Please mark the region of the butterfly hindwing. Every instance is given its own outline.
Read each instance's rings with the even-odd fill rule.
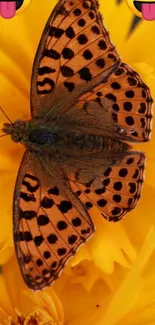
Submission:
[[[144,154],[139,152],[130,152],[122,154],[124,155],[118,157],[114,156],[115,161],[113,161],[114,164],[110,166],[101,166],[99,176],[97,170],[91,173],[86,182],[85,172],[82,168],[79,172],[77,180],[71,182],[73,188],[78,194],[79,198],[89,211],[93,206],[97,207],[100,211],[103,217],[109,221],[113,221],[115,222],[121,220],[125,214],[132,210],[136,205],[139,200],[141,193],[143,181],[145,158]],[[85,177],[85,181],[83,180]]]
[[[31,93],[32,115],[33,117],[37,115],[45,117],[46,114],[50,115],[51,108],[57,111],[65,105],[65,110],[72,104],[79,95],[88,90],[111,74],[119,64],[120,60],[118,55],[113,45],[110,40],[108,32],[103,24],[101,16],[98,10],[98,2],[95,0],[72,0],[60,1],[52,13],[47,23],[39,45],[34,63],[32,76]]]
[[[27,151],[24,156],[21,165],[17,179],[14,197],[14,237],[16,253],[23,277],[27,285],[34,290],[39,290],[51,284],[57,278],[67,262],[75,253],[78,247],[86,241],[92,234],[94,230],[92,222],[85,208],[79,212],[78,207],[64,195],[59,187],[53,186],[52,181],[50,186],[45,188],[38,176],[35,175],[33,164],[33,159],[30,153]]]

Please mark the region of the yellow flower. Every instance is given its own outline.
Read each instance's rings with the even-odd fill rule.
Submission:
[[[77,325],[81,324],[86,325],[138,325],[154,325],[155,315],[155,288],[154,290],[155,275],[154,256],[153,252],[155,248],[155,229],[151,227],[134,263],[129,271],[118,264],[115,267],[115,272],[110,276],[96,268],[92,262],[84,261],[72,268],[68,274],[63,274],[54,284],[52,288],[50,286],[46,291],[38,292],[33,292],[26,288],[21,277],[15,256],[4,265],[2,275],[0,275],[0,324],[7,324],[14,325],[18,324],[27,325],[32,323],[32,325],[65,325]],[[87,283],[89,285],[82,285]]]
[[[114,273],[109,276],[103,272],[90,291],[86,291],[83,287],[78,284],[71,283],[71,277],[66,286],[59,295],[60,298],[63,303],[66,325],[73,325],[83,324],[92,325],[138,325],[136,324],[145,325],[154,325],[155,317],[155,310],[154,306],[155,300],[155,291],[154,287],[155,277],[154,273],[155,269],[155,265],[153,268],[153,263],[149,262],[149,268],[145,268],[150,257],[154,258],[153,252],[155,247],[155,231],[153,227],[149,232],[133,265],[129,272],[125,269],[116,264]],[[87,274],[83,275],[85,282],[87,281]]]
[[[153,131],[151,143],[136,145],[136,149],[146,152],[147,157],[146,174],[142,197],[137,207],[123,220],[116,224],[107,223],[94,208],[92,217],[97,229],[92,239],[82,247],[53,286],[63,304],[65,316],[65,324],[69,325],[84,324],[121,325],[146,324],[153,325],[154,309],[153,311],[154,297],[153,287],[155,266],[152,260],[148,262],[154,248],[154,213],[155,177],[154,167],[155,157],[155,135]],[[29,86],[33,59],[45,23],[56,2],[47,0],[41,1],[33,0],[27,10],[10,21],[0,21],[0,42],[1,46],[0,59],[0,91],[1,105],[10,119],[29,118]],[[153,96],[155,99],[155,49],[153,37],[155,30],[155,26],[152,22],[141,21],[130,34],[129,33],[133,17],[132,13],[128,10],[124,0],[118,6],[114,0],[104,0],[101,4],[101,10],[105,19],[105,23],[111,34],[111,38],[116,46],[123,60],[137,70],[150,87]],[[12,254],[12,199],[17,170],[23,154],[23,148],[12,143],[8,137],[0,138],[1,144],[0,169],[1,181],[2,217],[0,221],[0,229],[3,229],[0,238],[0,247],[4,248],[3,243],[8,243],[7,248]],[[14,270],[15,255],[11,260],[7,262],[3,269],[3,276],[11,277],[11,270]],[[12,291],[11,297],[16,293],[17,287],[6,278],[6,283]],[[4,122],[4,116],[0,112],[0,121]],[[19,294],[23,285],[21,280],[19,287]],[[47,289],[48,294],[52,296],[51,289]],[[147,272],[144,271],[144,264],[147,268]],[[21,311],[15,303],[14,307]],[[128,301],[124,302],[130,293]],[[139,285],[142,280],[142,287]],[[16,273],[19,274],[18,267]]]
[[[13,325],[17,324],[22,325],[64,325],[64,317],[62,305],[58,297],[55,292],[51,289],[47,292],[34,292],[29,290],[24,284],[20,274],[19,269],[14,259],[12,259],[4,266],[3,275],[0,275],[0,324],[4,324]]]

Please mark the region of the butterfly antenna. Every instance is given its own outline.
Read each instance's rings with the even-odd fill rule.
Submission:
[[[8,133],[4,133],[6,134],[0,135],[0,138],[6,136],[7,135],[11,135]]]
[[[13,124],[13,123],[9,118],[4,111],[0,105],[0,108],[2,112],[11,124]],[[7,135],[7,134],[6,133],[6,135]]]

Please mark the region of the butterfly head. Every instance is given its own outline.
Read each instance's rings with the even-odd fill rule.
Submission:
[[[2,129],[4,133],[9,134],[10,134],[12,139],[15,143],[22,142],[23,142],[25,136],[27,132],[27,125],[26,121],[22,120],[17,120],[13,123],[4,123],[3,125],[3,129]]]

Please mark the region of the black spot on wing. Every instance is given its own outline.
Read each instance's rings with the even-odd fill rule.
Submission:
[[[66,87],[68,91],[71,92],[74,90],[75,86],[76,85],[72,82],[69,82],[65,81],[64,83],[65,89]]]
[[[83,69],[79,70],[79,74],[81,79],[86,81],[90,81],[92,78],[92,74],[90,72],[89,68],[85,67],[86,68],[81,68]]]
[[[137,188],[135,183],[133,182],[129,182],[129,186],[130,188],[129,192],[132,194],[135,193]]]
[[[35,181],[39,181],[37,177],[36,177],[31,174],[27,174],[29,173],[25,174],[24,178],[30,178],[30,179]]]
[[[74,217],[76,218],[72,219],[72,223],[74,227],[79,227],[81,224],[82,223],[80,218],[78,217]]]
[[[80,16],[82,12],[81,11],[79,8],[76,8],[76,10],[75,8],[73,12],[75,16]]]
[[[50,49],[45,49],[43,52],[43,53],[42,57],[46,57],[51,58],[55,60],[61,59],[60,58],[61,56],[56,50],[52,49],[48,50]]]
[[[94,25],[91,27],[91,31],[95,34],[100,34],[100,30],[98,26]]]
[[[54,36],[55,38],[59,38],[64,34],[64,30],[60,28],[57,28],[53,26],[51,26],[51,27],[48,34],[50,35],[48,36]]]
[[[66,33],[65,33],[68,38],[71,39],[75,37],[75,33],[72,27],[71,26],[66,29]]]
[[[42,266],[43,265],[43,261],[41,259],[37,259],[36,263],[38,267],[39,266]]]
[[[49,243],[51,244],[55,244],[58,240],[58,237],[54,234],[50,234],[47,238]]]
[[[104,40],[100,40],[98,43],[98,45],[99,49],[104,50],[106,50],[107,46],[106,42]]]
[[[69,236],[68,238],[68,242],[71,246],[72,245],[77,241],[78,237],[79,236],[73,234]]]
[[[20,198],[24,200],[26,202],[36,202],[36,199],[34,195],[33,194],[29,194],[21,191],[20,194]]]
[[[61,69],[60,69],[63,76],[64,77],[72,77],[74,74],[73,68],[72,70],[71,68],[66,66],[62,66]]]
[[[52,194],[58,196],[59,194],[59,189],[56,187],[54,187],[48,190],[49,195],[50,194]]]
[[[43,215],[39,215],[37,219],[37,222],[39,226],[43,226],[47,225],[50,221],[48,217],[49,216]]]
[[[55,84],[53,80],[49,78],[44,78],[44,79],[43,81],[39,81],[37,82],[37,86],[39,86],[43,87],[48,84],[50,87],[50,89],[37,89],[38,94],[45,94],[50,93],[53,89]]]
[[[35,177],[29,174],[25,174],[22,184],[26,187],[28,191],[32,193],[35,192],[36,192],[40,185],[39,184],[39,180]],[[30,179],[30,181],[26,180],[29,179]]]
[[[38,69],[38,75],[42,76],[42,75],[56,72],[56,69],[55,69],[45,66],[41,67]]]
[[[24,232],[21,231],[17,233],[15,233],[14,237],[15,241],[25,241],[29,242],[29,241],[33,240],[32,235],[29,231],[22,231]]]
[[[38,235],[40,236],[35,236],[34,239],[35,245],[38,246],[39,246],[43,243],[44,239],[42,235]]]
[[[51,257],[51,253],[48,251],[44,251],[44,253],[43,254],[45,259],[49,259]]]
[[[86,203],[85,201],[85,208],[88,210],[93,207],[93,204],[91,202],[87,201]]]
[[[79,18],[78,24],[80,27],[84,27],[86,23],[86,22],[82,17],[80,20]]]
[[[104,68],[105,64],[105,62],[103,58],[99,58],[101,59],[97,59],[96,62],[97,67],[102,68]]]
[[[59,221],[57,224],[57,228],[61,231],[67,228],[68,226],[66,222],[62,220],[63,221]]]
[[[86,49],[83,53],[83,57],[87,60],[88,60],[92,59],[93,55],[91,51],[88,49]]]
[[[88,39],[86,35],[84,34],[82,34],[78,36],[77,39],[78,43],[81,45],[83,45],[87,43],[88,41]]]
[[[72,209],[72,203],[69,201],[64,200],[62,201],[61,202],[58,206],[59,210],[63,213],[67,213],[68,211]]]
[[[45,196],[41,201],[41,206],[46,209],[50,208],[54,205],[54,201],[52,199]]]
[[[66,248],[59,248],[57,251],[58,255],[61,256],[65,255],[67,251]]]
[[[63,49],[62,54],[63,58],[69,60],[67,59],[72,59],[74,56],[74,51],[73,53],[72,49],[66,47],[66,48]]]
[[[27,210],[23,211],[20,207],[19,212],[19,218],[22,219],[28,220],[32,220],[32,219],[37,217],[37,215],[36,211],[31,210]]]
[[[30,255],[23,255],[23,259],[22,257],[23,263],[28,264],[32,261],[32,256]]]

